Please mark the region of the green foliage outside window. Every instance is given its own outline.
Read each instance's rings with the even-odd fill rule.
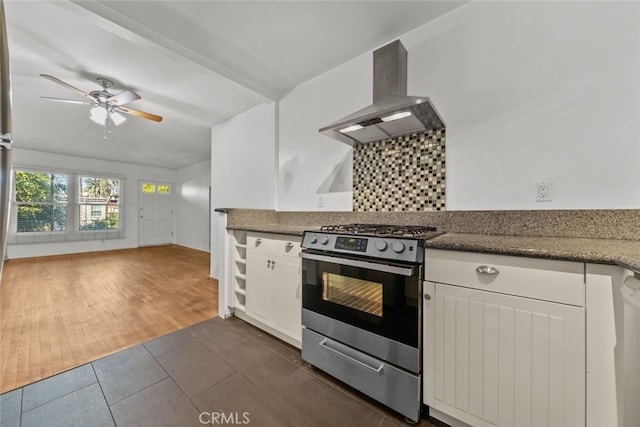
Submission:
[[[16,171],[15,176],[15,199],[17,203],[17,232],[41,232],[66,231],[66,212],[68,181],[68,177],[64,175],[38,172]]]
[[[112,178],[102,178],[84,176],[80,178],[79,211],[80,230],[105,230],[118,229],[119,225],[119,208],[120,180]]]

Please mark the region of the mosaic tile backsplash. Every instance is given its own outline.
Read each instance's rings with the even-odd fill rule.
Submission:
[[[354,146],[353,159],[353,212],[424,211],[445,211],[445,129],[437,130],[403,136],[371,143]]]

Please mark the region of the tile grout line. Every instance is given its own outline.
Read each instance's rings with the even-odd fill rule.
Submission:
[[[30,412],[41,407],[50,403],[56,401],[72,394],[98,383],[97,379],[96,382],[93,382],[77,389],[65,394],[59,396],[53,399],[36,406],[24,412],[22,412],[24,397],[21,400],[21,420],[22,418],[22,414],[28,412]]]
[[[114,425],[114,426],[118,427],[114,416],[112,412],[111,407],[107,401],[105,394],[96,371],[95,372],[95,367],[93,366],[93,362],[90,362],[91,367],[94,374],[96,378],[96,380],[108,409]]]
[[[187,399],[190,405],[200,414],[203,412],[196,406],[192,399],[173,378],[156,357],[156,356],[152,354],[150,350],[146,347],[145,343],[142,343],[145,348],[156,362],[163,370],[167,374],[167,378],[169,378],[172,382],[184,395]],[[233,375],[239,373],[236,369],[232,367],[234,372],[228,376],[222,379],[217,383],[201,392],[202,393]],[[189,332],[189,335],[199,343],[204,346],[205,350],[209,348],[205,345]],[[170,352],[171,351],[167,351],[157,356],[159,357]],[[219,357],[216,353],[212,351],[212,353]]]
[[[24,397],[24,387],[21,387],[20,396],[20,409],[19,426],[22,426],[23,420],[22,422],[23,414],[23,407],[24,401],[23,403]]]
[[[111,409],[111,406],[119,403],[155,385],[159,383],[167,378],[169,378],[175,383],[168,373],[164,368],[155,358],[148,349],[144,345],[144,343],[138,344],[144,346],[144,348],[165,373],[167,376],[137,391],[118,400],[109,405],[108,401],[107,404]],[[106,402],[106,395],[105,400]],[[97,373],[96,376],[97,378]]]

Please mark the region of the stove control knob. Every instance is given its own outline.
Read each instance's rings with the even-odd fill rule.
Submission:
[[[329,237],[327,236],[323,236],[321,240],[321,244],[323,245],[327,245],[329,242]]]
[[[395,242],[392,247],[393,251],[397,253],[401,253],[404,251],[405,247],[404,243],[400,242]]]
[[[316,234],[312,234],[314,235],[311,235],[310,242],[311,243],[313,244],[318,242],[318,236]]]
[[[382,240],[378,240],[375,245],[376,249],[380,251],[384,251],[387,249],[388,245],[386,241]]]

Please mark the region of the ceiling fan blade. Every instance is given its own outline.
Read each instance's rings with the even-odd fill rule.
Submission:
[[[126,90],[118,94],[107,98],[106,102],[110,103],[114,103],[119,105],[123,105],[142,98],[134,92]]]
[[[156,122],[160,122],[164,119],[160,116],[159,116],[141,111],[132,109],[126,107],[120,106],[116,106],[116,110],[126,114],[128,114],[147,119],[152,120]]]
[[[48,75],[44,74],[40,74],[40,76],[52,81],[60,85],[68,88],[77,92],[81,95],[88,98],[93,101],[97,103],[98,101],[96,98],[89,94],[55,77]]]
[[[75,100],[58,98],[51,97],[41,96],[42,99],[44,99],[52,101],[68,103],[74,104],[91,105],[95,105],[95,103],[90,101]]]

